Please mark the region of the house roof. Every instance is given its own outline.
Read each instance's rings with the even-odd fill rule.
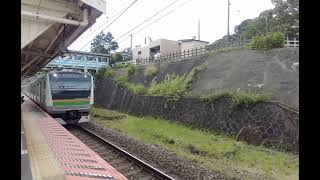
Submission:
[[[208,43],[210,42],[200,40],[192,39],[181,39],[183,40],[179,40],[179,42],[189,42],[196,41],[201,42]]]

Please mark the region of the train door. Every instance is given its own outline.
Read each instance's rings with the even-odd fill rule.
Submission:
[[[40,83],[38,81],[36,85],[37,89],[37,103],[40,103],[39,99],[40,100],[39,96],[40,92],[39,89],[39,85]]]
[[[41,104],[41,81],[39,81],[38,84],[38,103]]]
[[[32,85],[32,99],[35,100],[35,85]]]
[[[42,83],[40,79],[39,84],[39,104],[42,104]]]
[[[36,96],[35,100],[38,104],[38,83],[36,83],[35,86],[35,98]]]
[[[41,85],[41,93],[42,91],[41,95],[42,93],[41,98],[41,103],[44,107],[45,103],[45,78],[42,78]]]

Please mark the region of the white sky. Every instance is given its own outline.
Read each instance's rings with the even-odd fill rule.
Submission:
[[[137,45],[144,45],[144,38],[149,36],[153,40],[163,38],[172,40],[189,39],[198,35],[198,19],[200,19],[200,39],[211,43],[227,34],[227,0],[178,0],[177,2],[156,16],[132,31],[133,37],[133,48]],[[176,0],[139,0],[110,26],[104,30],[106,34],[109,30],[113,35],[115,40],[157,12]],[[107,13],[98,18],[95,24],[84,33],[72,44],[67,48],[74,50],[89,51],[90,45],[89,41],[93,39],[102,30],[111,22],[115,19],[115,15],[135,0],[106,0],[107,9]],[[257,17],[262,11],[273,8],[271,0],[230,0],[230,34],[233,33],[234,27],[246,19],[251,19]],[[119,50],[130,47],[130,33],[118,40]],[[136,34],[135,33],[145,26],[154,21],[163,15],[174,9],[187,1],[190,1],[155,23],[149,26]],[[150,42],[147,38],[147,44]]]

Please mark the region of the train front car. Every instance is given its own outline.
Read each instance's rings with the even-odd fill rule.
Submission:
[[[93,103],[93,78],[90,74],[79,72],[65,72],[50,72],[48,75],[48,84],[49,86],[47,94],[50,98],[46,100],[51,101],[47,107],[47,112],[61,124],[76,124],[90,121],[89,112],[90,108]]]

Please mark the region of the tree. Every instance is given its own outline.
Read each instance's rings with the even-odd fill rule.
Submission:
[[[123,55],[122,57],[121,53],[118,52],[112,55],[112,63],[115,63],[123,61]]]
[[[125,61],[133,59],[132,58],[132,52],[130,47],[126,48],[125,49],[121,51],[122,57],[123,55],[123,60]]]
[[[275,7],[274,10],[273,8],[274,14],[275,24],[272,30],[275,31],[279,31],[283,32],[286,36],[291,36],[289,37],[295,36],[299,36],[299,0],[271,0]]]
[[[299,37],[299,0],[271,0],[275,7],[272,9],[266,10],[260,13],[259,16],[253,19],[249,19],[242,21],[239,25],[235,26],[234,30],[234,34],[230,34],[230,41],[235,41],[240,39],[240,36],[247,39],[251,39],[258,35],[266,35],[270,33],[280,32],[284,34],[284,36],[295,37]],[[223,36],[222,38],[216,41],[207,47],[218,45],[216,44],[222,44],[226,42],[228,36]]]
[[[118,49],[118,43],[112,40],[114,39],[114,38],[110,32],[106,33],[108,34],[105,34],[102,32],[94,38],[92,43],[91,44],[91,52],[98,53],[106,54],[110,54],[110,50],[111,51]]]
[[[247,19],[243,21],[239,24],[240,25],[235,26],[234,31],[234,33],[240,35],[238,36],[242,35],[249,23],[253,21],[252,19]]]

